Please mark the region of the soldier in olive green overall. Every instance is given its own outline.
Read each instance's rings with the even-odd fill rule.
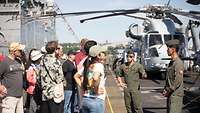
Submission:
[[[134,53],[132,50],[129,50],[127,53],[127,62],[121,65],[120,67],[116,72],[117,79],[120,85],[120,86],[124,88],[124,96],[125,104],[127,112],[128,113],[143,113],[142,106],[141,94],[140,87],[140,75],[144,78],[148,77],[147,76],[144,69],[142,65],[134,61],[135,54]],[[124,81],[121,79],[123,76]]]
[[[169,56],[171,56],[172,59],[169,64],[167,71],[166,80],[166,84],[163,93],[164,96],[167,97],[167,113],[181,113],[182,111],[182,105],[184,92],[183,89],[183,74],[184,68],[183,63],[179,57],[177,53],[179,46],[179,40],[173,39],[175,40],[171,40],[166,43],[168,48],[167,52]]]

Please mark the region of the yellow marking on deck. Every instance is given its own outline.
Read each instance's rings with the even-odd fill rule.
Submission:
[[[110,100],[108,96],[107,91],[106,90],[106,96],[109,106],[111,113],[114,113]]]

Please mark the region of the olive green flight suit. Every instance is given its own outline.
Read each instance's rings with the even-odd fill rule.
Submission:
[[[175,60],[170,62],[167,70],[166,83],[165,89],[170,91],[171,92],[167,99],[167,113],[181,113],[182,111],[182,105],[184,92],[183,89],[183,73],[184,67],[183,62],[179,59],[181,58],[176,58]]]
[[[141,94],[140,87],[140,74],[145,74],[145,71],[142,65],[136,62],[131,66],[129,66],[128,63],[122,64],[117,74],[117,76],[124,77],[124,81],[127,85],[127,88],[124,88],[124,96],[125,104],[127,111],[127,113],[143,113],[142,106]]]

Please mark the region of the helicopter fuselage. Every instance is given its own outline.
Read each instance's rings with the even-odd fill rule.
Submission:
[[[161,19],[149,19],[144,21],[143,23],[142,32],[140,36],[141,37],[140,42],[141,40],[141,62],[148,73],[149,72],[158,72],[165,73],[165,72],[170,61],[169,58],[170,58],[167,53],[167,47],[165,43],[169,40],[174,39],[174,38],[180,40],[180,49],[182,49],[180,53],[184,56],[185,56],[186,49],[185,51],[185,45],[187,42],[185,39],[183,34],[177,32],[174,22],[170,19],[168,18],[165,18]],[[134,39],[134,35],[138,39],[139,36],[137,35],[140,33],[132,33],[133,39]]]

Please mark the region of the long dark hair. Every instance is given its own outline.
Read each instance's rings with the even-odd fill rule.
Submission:
[[[38,49],[32,48],[29,52],[27,65],[27,70],[29,68],[32,62],[31,57],[32,50],[33,51]]]
[[[86,90],[88,89],[88,79],[87,75],[89,71],[89,66],[97,62],[97,58],[95,57],[91,57],[89,56],[85,61],[83,64],[84,68],[83,75],[84,79],[83,77],[83,89]]]
[[[27,69],[28,63],[28,61],[26,53],[25,53],[23,50],[21,54],[22,54],[21,60],[25,68],[26,69]]]

